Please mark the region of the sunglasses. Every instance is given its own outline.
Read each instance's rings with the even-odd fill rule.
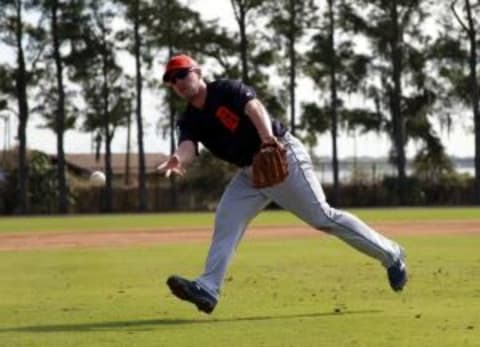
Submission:
[[[180,69],[173,72],[165,77],[164,81],[171,84],[175,84],[178,78],[179,79],[183,79],[187,77],[188,75],[192,70],[192,68],[183,68],[185,69]]]

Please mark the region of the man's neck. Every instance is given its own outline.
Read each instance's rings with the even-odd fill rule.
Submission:
[[[190,104],[199,109],[203,109],[205,102],[207,94],[207,88],[206,84],[203,80],[200,84],[200,87],[197,94],[190,99]]]

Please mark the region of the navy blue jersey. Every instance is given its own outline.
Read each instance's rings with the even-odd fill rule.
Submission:
[[[189,104],[186,110],[178,120],[177,125],[179,132],[179,143],[186,140],[192,141],[195,145],[198,154],[198,143],[201,143],[217,157],[240,167],[251,165],[253,156],[259,149],[261,141],[256,128],[244,111],[246,103],[256,97],[256,93],[254,89],[238,81],[232,80],[218,80],[207,84],[207,94],[203,109],[199,109]],[[283,136],[287,130],[278,120],[272,120],[272,129],[277,137]]]

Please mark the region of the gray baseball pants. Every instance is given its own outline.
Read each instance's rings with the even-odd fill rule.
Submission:
[[[251,220],[272,201],[294,214],[314,228],[322,230],[339,238],[361,252],[378,260],[387,268],[403,256],[401,247],[396,243],[379,234],[356,217],[350,213],[332,208],[327,202],[322,188],[316,176],[309,154],[301,142],[293,136],[287,133],[281,140],[287,150],[289,173],[288,177],[279,185],[263,189],[256,189],[251,186],[251,167],[240,168],[225,190],[217,208],[215,220],[215,228],[211,245],[209,251],[204,272],[196,281],[199,285],[218,299],[227,268],[238,244]]]

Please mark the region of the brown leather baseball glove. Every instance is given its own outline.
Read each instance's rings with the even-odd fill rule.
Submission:
[[[286,151],[280,143],[275,138],[273,141],[262,145],[259,151],[254,155],[252,166],[252,176],[253,186],[256,188],[263,188],[273,186],[282,182],[288,175],[288,164],[286,155]]]

